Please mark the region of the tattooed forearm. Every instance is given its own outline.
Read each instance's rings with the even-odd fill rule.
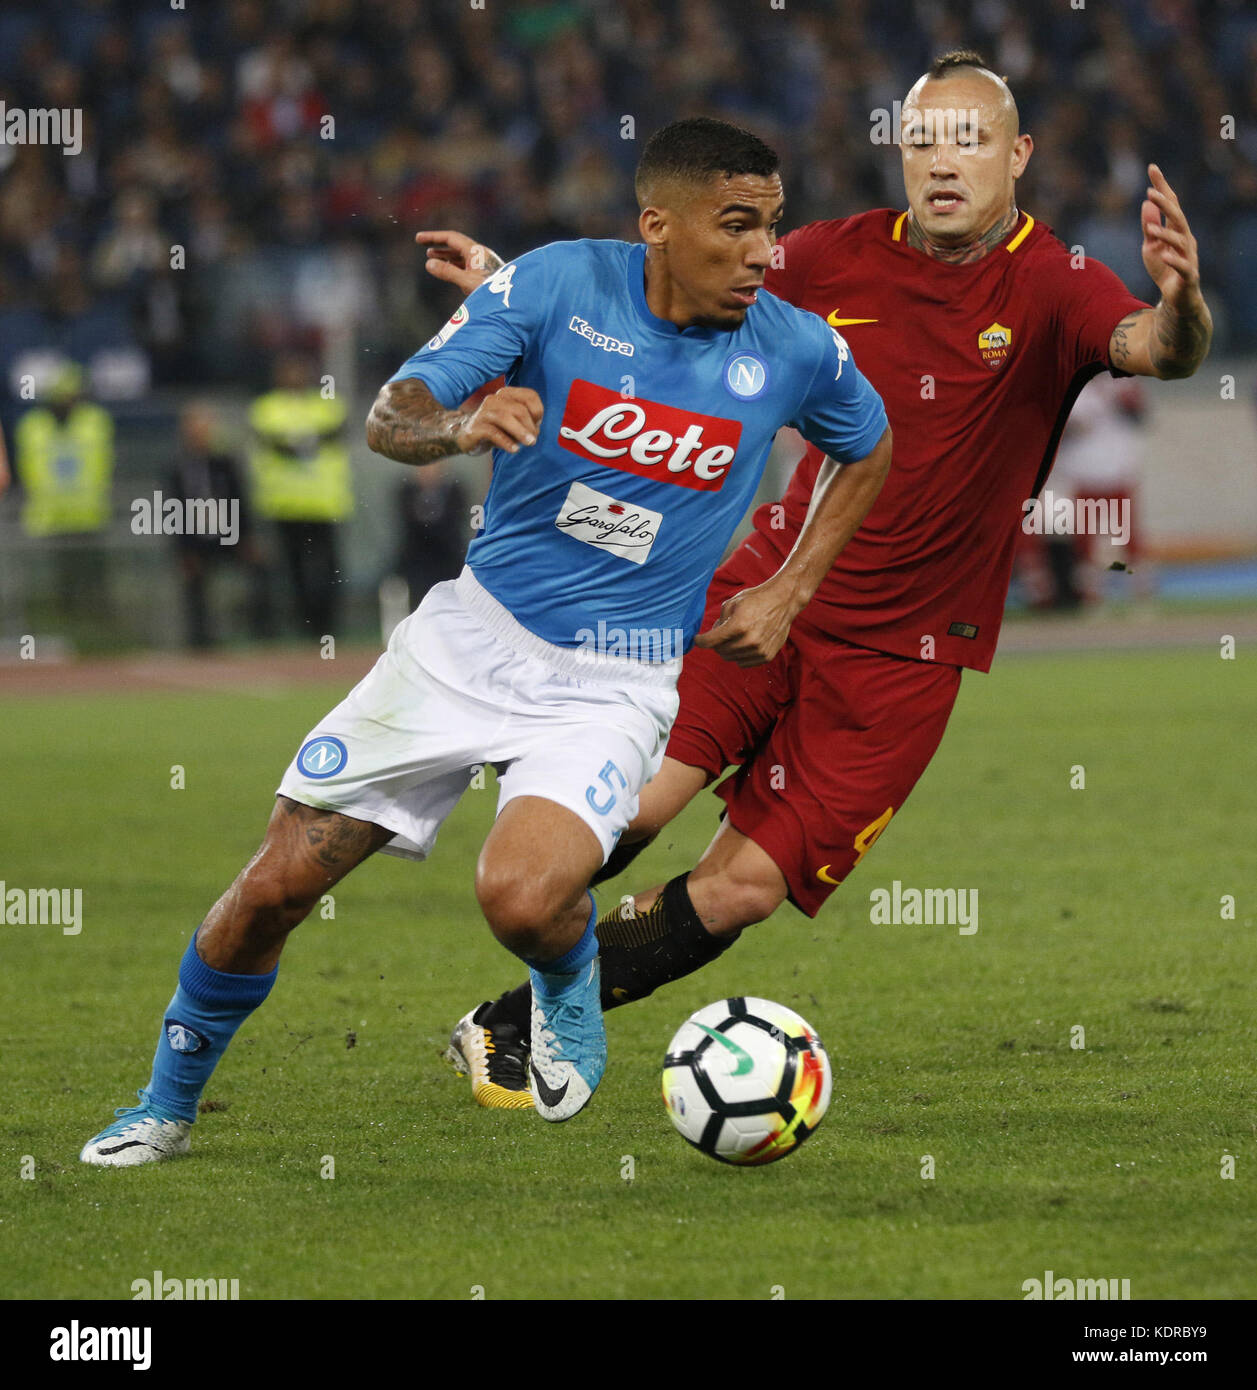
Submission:
[[[457,435],[468,420],[460,412],[443,408],[422,381],[410,378],[385,384],[373,405],[366,423],[367,443],[373,451],[403,463],[424,464],[462,452]]]
[[[1155,309],[1142,309],[1125,317],[1114,329],[1109,344],[1110,364],[1119,370],[1166,379],[1177,379],[1192,375],[1208,352],[1212,335],[1212,320],[1207,305],[1201,298],[1191,312],[1180,313],[1170,309],[1162,300]]]
[[[1158,304],[1153,320],[1155,336],[1150,346],[1150,357],[1158,375],[1165,379],[1183,378],[1192,375],[1208,352],[1212,334],[1212,320],[1207,305],[1199,298],[1197,307],[1189,313],[1179,313],[1169,308],[1163,301]]]
[[[1109,352],[1111,365],[1119,370],[1130,371],[1136,370],[1131,365],[1133,348],[1132,334],[1136,332],[1139,321],[1153,311],[1142,309],[1125,317],[1114,329],[1110,339]]]

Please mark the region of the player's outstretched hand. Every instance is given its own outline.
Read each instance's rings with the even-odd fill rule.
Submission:
[[[543,416],[543,404],[536,390],[518,387],[503,387],[485,399],[459,430],[457,440],[461,451],[465,453],[480,453],[495,447],[514,453],[522,446],[530,446],[536,443],[538,428]]]
[[[436,278],[452,283],[465,295],[470,293],[504,263],[491,248],[474,241],[471,237],[457,230],[420,230],[415,237],[416,243],[427,248],[426,270]]]
[[[1197,244],[1176,195],[1158,166],[1152,163],[1148,167],[1151,186],[1141,207],[1142,256],[1145,267],[1171,309],[1182,313],[1199,293],[1200,277]]]
[[[714,650],[723,658],[741,667],[752,667],[766,663],[774,658],[787,639],[792,621],[800,609],[793,587],[770,580],[761,585],[742,591],[725,601],[718,619],[709,630],[696,635],[693,645]]]

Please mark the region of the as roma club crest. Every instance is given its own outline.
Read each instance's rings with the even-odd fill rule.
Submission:
[[[978,346],[982,359],[991,370],[997,371],[1002,367],[1010,352],[1013,341],[1012,330],[996,321],[978,335]]]

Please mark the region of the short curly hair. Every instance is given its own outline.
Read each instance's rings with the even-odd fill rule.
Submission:
[[[742,174],[769,176],[779,171],[779,159],[777,153],[751,132],[726,122],[706,117],[697,117],[673,122],[656,132],[647,143],[636,170],[635,189],[640,203],[645,206],[649,190],[660,180],[674,180],[684,183],[704,183],[717,174],[732,176]]]

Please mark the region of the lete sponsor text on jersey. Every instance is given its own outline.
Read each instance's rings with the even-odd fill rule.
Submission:
[[[697,490],[719,491],[739,444],[742,426],[740,421],[682,410],[642,398],[624,399],[617,392],[577,378],[569,391],[558,435],[560,445],[584,458],[602,465]]]

